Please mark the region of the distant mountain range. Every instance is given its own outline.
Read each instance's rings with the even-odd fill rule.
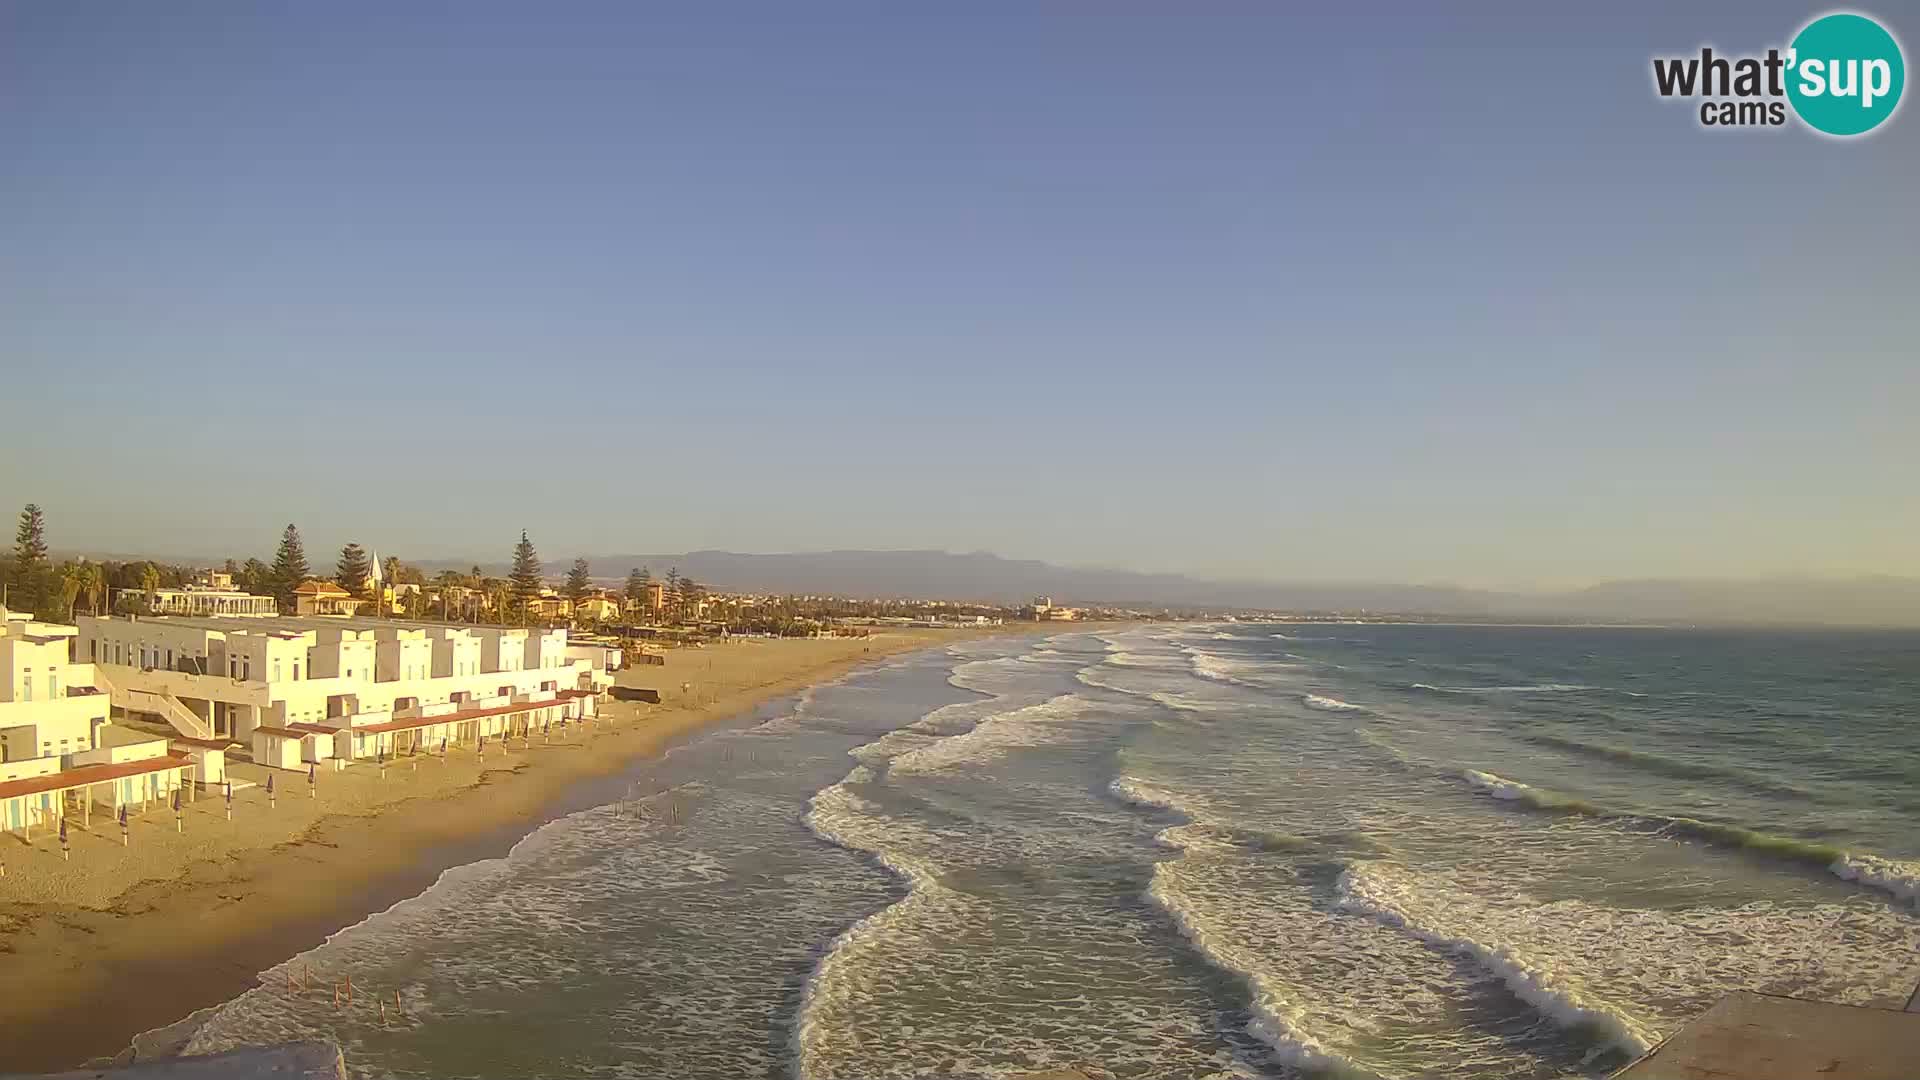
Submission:
[[[1107,604],[1124,606],[1390,612],[1489,618],[1580,618],[1604,621],[1920,626],[1920,579],[1882,576],[1849,579],[1641,580],[1608,582],[1580,590],[1549,593],[1519,593],[1453,587],[1375,583],[1214,582],[1180,575],[1065,567],[1032,560],[1009,560],[992,554],[913,550],[748,554],[708,550],[672,555],[619,554],[588,556],[597,579],[623,578],[632,567],[646,567],[658,578],[673,568],[703,584],[737,591],[955,600],[1015,604],[1043,594],[1065,604]],[[470,561],[420,561],[425,570],[468,569]],[[572,561],[549,562],[548,574],[556,576]],[[481,564],[488,573],[504,574],[506,566]]]

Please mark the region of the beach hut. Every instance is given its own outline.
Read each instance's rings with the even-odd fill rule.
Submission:
[[[172,749],[185,753],[194,764],[197,781],[203,786],[220,784],[226,781],[225,754],[228,750],[238,748],[240,744],[224,739],[199,739],[176,735],[169,740]]]
[[[253,728],[253,759],[260,765],[288,770],[305,771],[304,748],[305,733],[283,727],[264,725]]]

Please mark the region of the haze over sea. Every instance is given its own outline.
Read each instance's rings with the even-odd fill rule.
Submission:
[[[193,1051],[316,1034],[340,1040],[354,1072],[367,1076],[981,1077],[1088,1064],[1122,1077],[1286,1077],[1321,1072],[1386,1077],[1552,1077],[1601,1075],[1735,988],[1894,1005],[1920,981],[1920,724],[1920,633],[1241,624],[1104,630],[974,642],[896,660],[806,693],[637,768],[632,800],[555,820],[498,859],[450,870],[434,887],[263,976],[261,987],[200,1016]],[[352,1008],[335,1008],[323,979],[350,972],[361,992]],[[314,989],[289,990],[285,974],[311,967]]]

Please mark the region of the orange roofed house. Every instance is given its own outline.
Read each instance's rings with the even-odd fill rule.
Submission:
[[[365,602],[355,598],[349,592],[330,581],[315,579],[304,582],[295,588],[296,614],[300,616],[325,615],[354,615]]]

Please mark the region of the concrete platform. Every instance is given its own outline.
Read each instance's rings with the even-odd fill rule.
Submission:
[[[1614,1074],[1614,1080],[1913,1080],[1920,1077],[1920,1013],[1840,1005],[1738,991],[1725,998],[1635,1062]]]

